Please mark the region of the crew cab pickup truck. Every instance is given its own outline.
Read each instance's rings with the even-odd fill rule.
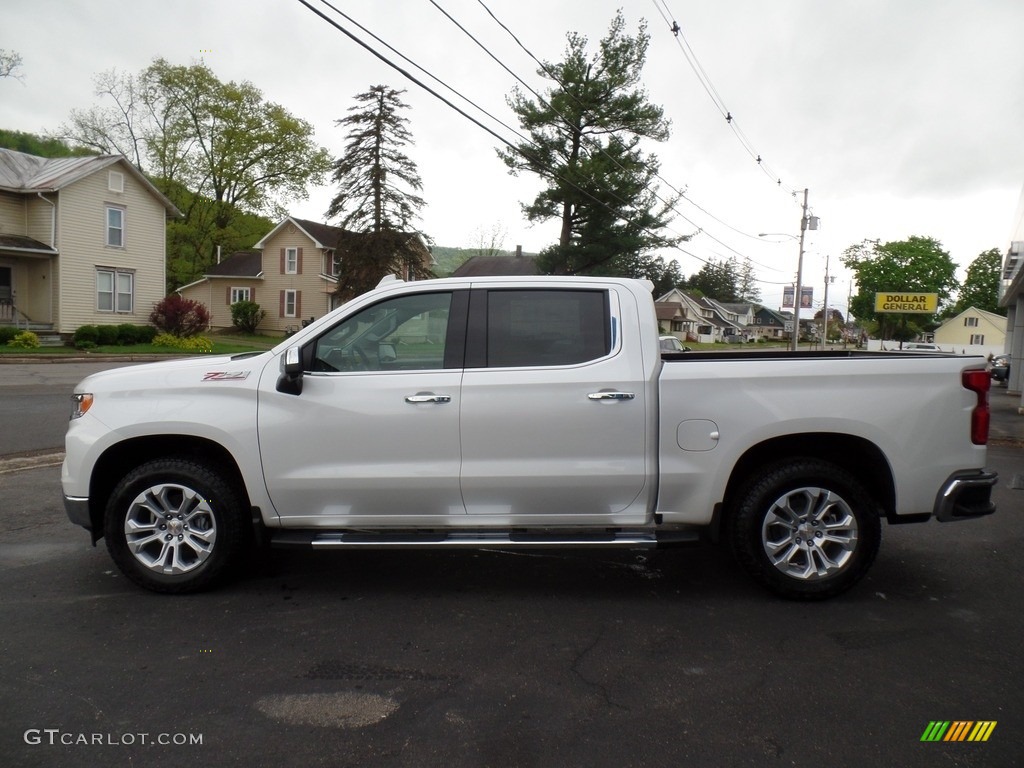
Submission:
[[[652,547],[708,539],[727,543],[744,569],[769,589],[785,597],[811,599],[835,595],[854,585],[871,566],[880,544],[881,522],[955,521],[989,514],[995,475],[985,470],[989,379],[982,357],[843,352],[661,353],[650,283],[625,279],[544,277],[390,281],[319,319],[267,352],[160,362],[98,373],[83,380],[75,390],[61,478],[69,518],[106,542],[115,563],[134,582],[161,593],[206,589],[232,571],[249,548],[260,543],[318,548]]]

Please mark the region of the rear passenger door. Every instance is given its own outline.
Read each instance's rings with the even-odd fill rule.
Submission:
[[[615,290],[566,288],[562,289],[486,288],[472,291],[461,404],[462,492],[468,515],[487,519],[480,522],[515,525],[622,524],[641,521],[645,516],[647,393],[639,372],[641,368],[623,349],[620,301]]]

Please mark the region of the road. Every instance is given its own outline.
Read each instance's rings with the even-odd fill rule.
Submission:
[[[52,467],[0,474],[0,750],[3,766],[354,766],[478,768],[482,766],[665,766],[992,767],[1019,766],[1024,740],[1024,615],[1021,604],[1024,493],[1001,483],[996,492],[1001,511],[990,518],[956,524],[885,527],[880,558],[866,580],[845,596],[815,605],[780,601],[753,585],[720,549],[708,546],[650,552],[281,552],[219,591],[188,597],[159,596],[137,589],[117,573],[103,547],[90,548],[86,533],[69,525],[59,504],[59,469]],[[921,735],[933,720],[993,720],[998,724],[985,743],[921,743]],[[1020,471],[1024,451],[998,445],[990,450],[990,465],[1006,478]]]
[[[0,364],[0,426],[0,456],[53,449],[63,450],[64,439],[70,408],[69,398],[78,382],[91,373],[132,364],[127,362],[56,363]]]

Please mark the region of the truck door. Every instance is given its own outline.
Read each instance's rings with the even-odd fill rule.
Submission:
[[[299,395],[277,391],[274,375],[264,376],[260,384],[259,439],[267,490],[279,515],[290,524],[317,527],[398,524],[407,521],[442,524],[449,515],[465,516],[460,489],[459,412],[467,291],[404,294],[383,299],[352,314],[301,348],[305,368]]]
[[[640,364],[623,345],[621,312],[616,291],[599,289],[572,289],[487,288],[472,291],[461,407],[462,463],[462,492],[468,514],[485,517],[487,522],[530,525],[621,524],[641,522],[646,515],[647,453],[647,393]]]

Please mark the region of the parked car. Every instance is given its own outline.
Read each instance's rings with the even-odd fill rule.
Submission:
[[[1005,382],[1009,380],[1010,364],[1010,359],[1008,354],[1004,354],[994,357],[989,365],[989,370],[991,378],[996,381]]]
[[[933,343],[913,342],[908,342],[903,344],[899,351],[928,352],[940,353],[944,352],[939,345]]]
[[[676,337],[671,335],[663,335],[659,337],[659,345],[661,352],[687,352],[691,350],[682,344],[680,340]]]

